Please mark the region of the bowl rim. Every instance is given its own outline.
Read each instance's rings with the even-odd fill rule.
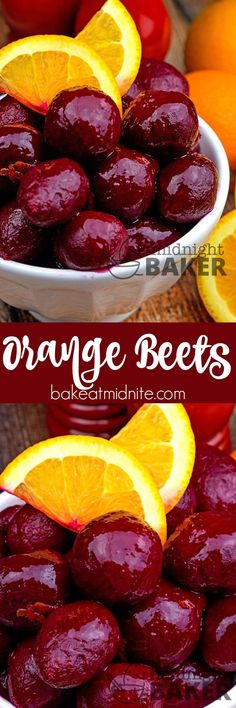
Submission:
[[[176,255],[173,250],[174,247],[178,249],[178,261],[181,257],[186,255],[186,248],[195,250],[200,247],[206,231],[210,231],[220,217],[224,209],[230,184],[230,171],[228,159],[224,148],[219,138],[213,129],[203,119],[199,117],[199,126],[201,138],[204,137],[218,154],[219,168],[218,166],[219,180],[216,202],[212,210],[196,224],[194,225],[192,229],[168,247],[168,256],[173,257],[176,261]],[[131,267],[137,266],[138,274],[145,273],[146,267],[146,256],[134,261],[126,262],[108,269],[96,270],[80,270],[48,268],[44,266],[31,265],[16,262],[12,260],[6,260],[0,257],[0,271],[10,275],[22,276],[28,279],[34,278],[46,282],[50,281],[53,284],[58,283],[62,286],[71,283],[77,284],[82,283],[89,283],[93,280],[103,282],[107,282],[112,270],[114,275],[119,273],[122,281],[125,277],[125,269]],[[159,257],[160,267],[164,265],[166,257],[166,248],[150,255]]]
[[[9,506],[13,506],[16,502],[23,506],[25,502],[13,495],[7,492],[0,492],[0,511]],[[236,683],[235,686],[227,693],[227,697],[226,701],[229,707],[230,708],[236,708]],[[212,703],[205,707],[207,708],[222,708],[222,704],[223,696]],[[5,699],[0,696],[0,708],[15,708],[12,704]],[[230,698],[230,704],[227,702]]]

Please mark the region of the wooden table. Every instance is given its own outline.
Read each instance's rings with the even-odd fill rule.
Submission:
[[[197,289],[195,277],[191,271],[187,271],[176,285],[166,293],[152,298],[145,302],[141,308],[130,318],[130,322],[200,322],[212,321],[200,300]],[[174,29],[170,51],[167,56],[167,60],[176,65],[180,70],[184,71],[184,53],[183,51],[188,23],[187,18],[180,9],[181,1],[165,0],[168,9],[171,15]],[[0,322],[20,322],[25,321],[29,322],[35,320],[27,312],[18,310],[0,301]],[[3,21],[0,34],[5,38],[5,29]]]

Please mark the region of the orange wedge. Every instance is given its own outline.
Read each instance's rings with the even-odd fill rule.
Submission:
[[[217,322],[236,322],[236,289],[235,285],[236,281],[236,208],[222,217],[213,231],[210,237],[209,242],[212,252],[208,257],[208,275],[198,273],[197,278],[197,283],[200,296],[207,310],[213,319]],[[221,259],[225,276],[218,270],[214,271],[214,265],[216,258]]]
[[[234,452],[231,452],[231,457],[233,457],[236,461],[236,450],[232,451]]]
[[[124,428],[112,439],[115,443],[121,445],[128,451],[136,456],[139,461],[148,471],[153,478],[162,498],[165,507],[166,513],[172,509],[183,495],[189,483],[192,473],[195,457],[195,440],[188,415],[184,407],[180,404],[144,404],[137,412]]]
[[[153,479],[144,466],[129,452],[124,450],[114,443],[103,439],[86,436],[71,436],[54,438],[41,442],[27,449],[9,464],[0,476],[0,488],[15,495],[39,509],[51,518],[73,530],[77,531],[92,519],[113,511],[126,511],[143,519],[157,531],[163,543],[166,539],[166,518],[164,506]]]
[[[107,0],[107,1],[79,34],[76,39],[85,41],[89,46],[93,47],[106,63],[112,72],[119,86],[122,95],[129,89],[136,77],[139,69],[141,59],[142,51],[141,39],[134,21],[125,6],[118,0]]]
[[[0,49],[0,90],[11,95],[26,105],[42,114],[46,113],[52,100],[60,91],[77,86],[88,86],[100,89],[105,93],[111,96],[122,112],[120,91],[112,73],[101,57],[96,53],[92,47],[81,41],[76,41],[69,37],[53,35],[39,35],[18,40]]]

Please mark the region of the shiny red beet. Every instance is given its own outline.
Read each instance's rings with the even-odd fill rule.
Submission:
[[[168,536],[173,533],[178,526],[183,523],[184,520],[194,513],[197,509],[197,505],[196,496],[193,485],[190,483],[183,496],[171,511],[167,513],[167,524]]]
[[[11,554],[27,553],[33,551],[46,549],[58,551],[62,552],[66,551],[73,541],[74,535],[62,526],[57,523],[38,510],[27,504],[20,509],[20,510],[13,518],[8,527],[7,534],[7,543],[10,550]]]
[[[4,534],[6,533],[8,526],[15,515],[21,508],[21,505],[17,504],[8,507],[0,511],[0,530],[4,532]]]
[[[188,97],[180,93],[160,91],[144,91],[132,102],[124,115],[122,133],[124,141],[129,147],[133,147],[150,154],[157,158],[172,159],[180,156],[184,154],[194,146],[198,139],[199,132],[198,125],[198,117],[193,103]]]
[[[31,126],[37,129],[39,125],[39,116],[35,113],[12,97],[7,95],[1,99],[0,106],[0,126],[12,125],[17,124],[26,124],[27,126]]]
[[[116,664],[114,663],[92,680],[89,684],[78,689],[77,694],[77,701],[76,708],[96,708],[100,706],[104,708],[119,708],[119,706],[128,705],[129,708],[162,708],[163,702],[160,696],[160,680],[154,670],[147,666],[140,664]]]
[[[194,222],[208,214],[213,208],[216,199],[218,183],[218,175],[215,167],[212,161],[206,157],[196,154],[191,155],[187,155],[171,162],[162,169],[158,177],[157,186],[157,195],[156,199],[158,212],[165,218],[176,223]]]
[[[163,684],[163,692],[165,696],[164,704],[166,708],[202,708],[218,699],[228,691],[233,686],[232,675],[216,672],[211,669],[202,661],[193,658],[188,660],[182,665],[171,672],[162,676]]]
[[[76,270],[85,269],[97,269],[111,266],[119,263],[123,261],[127,253],[128,241],[127,231],[121,222],[115,217],[111,215],[93,211],[86,211],[79,214],[67,225],[56,234],[54,241],[54,254],[55,258],[62,266]]]
[[[197,507],[199,511],[210,511],[229,512],[236,513],[236,462],[234,459],[217,448],[200,442],[197,446],[195,462],[192,479],[197,498]]]
[[[161,574],[162,564],[162,546],[159,536],[147,525],[133,516],[124,513],[114,512],[103,516],[90,522],[78,535],[73,546],[72,559],[72,569],[74,578],[78,588],[84,592],[85,596],[102,602],[107,605],[122,604],[131,604],[148,596],[154,591]]]
[[[155,592],[147,599],[123,612],[120,624],[123,638],[126,644],[126,653],[129,660],[152,664],[159,670],[164,671],[173,669],[186,660],[194,649],[200,636],[202,611],[204,607],[203,598],[173,585],[165,580],[161,580]]]
[[[29,164],[33,164],[42,158],[42,151],[43,139],[41,133],[32,127],[21,124],[14,125],[0,125],[0,169],[5,168],[12,164],[19,162]]]
[[[18,202],[22,210],[29,222],[36,226],[45,227],[58,225],[69,221],[77,212],[83,208],[87,201],[89,194],[89,181],[83,169],[75,162],[66,158],[43,163],[29,169],[22,179],[18,195]]]
[[[215,592],[236,591],[236,515],[223,512],[201,512],[186,519],[169,538],[165,546],[164,557],[166,570],[175,581],[193,590],[209,592]]]
[[[99,208],[107,212],[112,213],[122,220],[127,221],[136,219],[145,214],[152,202],[155,192],[155,180],[158,168],[156,161],[146,157],[134,150],[130,150],[121,146],[116,148],[112,155],[105,160],[95,173],[94,178],[94,182],[95,202]]]
[[[21,708],[55,708],[59,707],[64,699],[64,695],[62,691],[51,687],[45,684],[40,677],[37,668],[35,660],[35,638],[30,637],[21,642],[12,653],[10,657],[8,671],[8,686],[10,699],[14,706]]]
[[[219,600],[209,607],[206,613],[203,631],[202,649],[204,658],[211,668],[222,671],[229,672],[236,672],[236,595]]]
[[[142,58],[137,78],[141,85],[143,90],[161,91],[182,93],[188,96],[189,94],[189,87],[188,82],[184,75],[175,67],[169,63],[152,58]]]
[[[119,110],[112,99],[101,91],[91,88],[85,87],[81,88],[69,89],[60,93],[52,102],[46,117],[45,128],[45,137],[47,144],[61,154],[69,155],[80,161],[103,159],[113,151],[119,141],[121,129],[121,122]]]
[[[16,628],[29,629],[38,624],[44,615],[52,611],[55,607],[59,607],[70,599],[70,573],[68,564],[60,555],[54,552],[45,550],[7,557],[0,560],[0,623],[7,626]]]
[[[0,668],[6,667],[9,654],[12,649],[14,645],[14,636],[12,632],[7,627],[1,626],[0,629]]]
[[[42,231],[34,227],[28,223],[22,211],[15,202],[11,202],[3,207],[0,211],[0,257],[6,260],[11,260],[23,263],[33,263],[39,258],[43,250],[45,242],[45,237]]]
[[[41,677],[48,684],[57,688],[70,688],[82,685],[94,677],[98,672],[106,667],[112,661],[116,654],[120,643],[120,633],[118,625],[111,612],[98,603],[82,601],[67,605],[53,612],[45,621],[37,637],[36,660]]]
[[[177,241],[180,237],[180,233],[173,227],[158,220],[153,217],[147,217],[147,216],[138,220],[128,227],[127,229],[129,241],[128,242],[128,252],[126,256],[126,261],[130,261],[150,255],[159,251],[167,247],[171,244]]]

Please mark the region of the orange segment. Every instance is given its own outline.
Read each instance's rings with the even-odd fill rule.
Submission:
[[[209,242],[214,248],[215,255],[208,256],[209,260],[209,267],[208,265],[209,276],[197,274],[197,282],[199,293],[207,310],[213,319],[218,322],[236,322],[236,291],[235,287],[236,277],[236,209],[222,217],[218,224],[212,233]],[[214,275],[213,260],[218,255],[222,260],[223,269],[226,275],[222,275],[219,270]]]
[[[108,0],[93,17],[83,30],[79,34],[77,38],[80,42],[81,39],[94,48],[110,68],[119,86],[122,95],[129,89],[137,75],[140,65],[142,50],[141,40],[137,28],[133,19],[123,4],[118,0]]]
[[[231,457],[233,457],[236,461],[236,450],[235,450],[231,453]]]
[[[193,468],[195,456],[195,439],[187,413],[182,404],[144,404],[128,423],[112,440],[117,443],[136,456],[140,463],[144,465],[153,478],[163,500],[167,512],[172,509],[183,495],[189,483]]]
[[[121,99],[119,89],[111,71],[100,56],[89,46],[85,42],[77,41],[68,37],[52,35],[40,35],[22,39],[7,45],[0,50],[0,91],[10,94],[24,104],[45,115],[53,98],[61,91],[68,88],[85,85],[101,89],[105,93],[111,96],[121,111]]]
[[[26,450],[10,463],[0,477],[0,487],[38,508],[51,518],[72,529],[78,530],[92,519],[112,511],[126,511],[143,519],[158,532],[164,544],[166,537],[166,516],[162,500],[154,482],[147,470],[132,454],[109,441],[87,436],[63,436],[41,442]]]

